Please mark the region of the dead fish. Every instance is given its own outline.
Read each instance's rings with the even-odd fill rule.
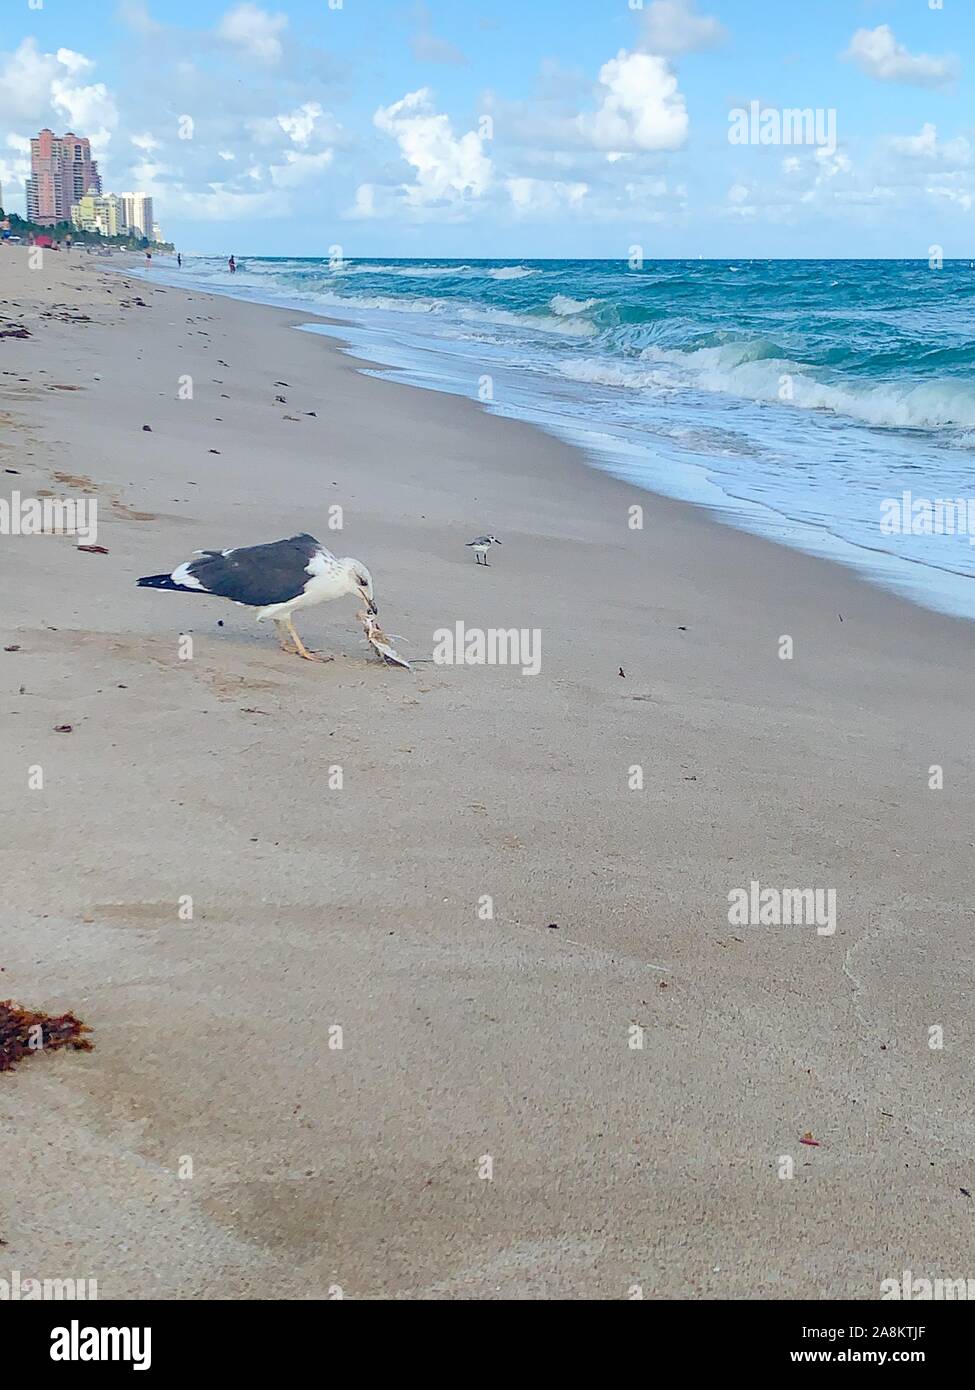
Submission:
[[[363,625],[366,639],[386,663],[399,666],[406,669],[411,670],[410,663],[398,655],[392,646],[389,638],[381,628],[377,618],[365,611],[361,611],[357,616]]]

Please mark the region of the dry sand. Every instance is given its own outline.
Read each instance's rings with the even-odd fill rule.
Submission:
[[[0,318],[28,325],[31,339],[0,339],[1,496],[96,489],[102,555],[79,552],[69,537],[0,536],[2,680],[4,851],[0,995],[52,1013],[71,1008],[93,1029],[95,1051],[33,1057],[0,1078],[0,1275],[97,1278],[100,1297],[327,1297],[625,1298],[636,1284],[648,1298],[876,1297],[883,1277],[970,1274],[975,1178],[971,1153],[972,627],[913,607],[828,564],[726,529],[690,507],[646,495],[591,468],[569,447],[457,398],[367,377],[329,340],[293,329],[310,317],[126,280],[76,251],[28,272],[24,247],[0,250]],[[323,667],[283,654],[250,612],[215,600],[137,590],[136,576],[170,568],[197,547],[251,544],[307,529],[372,567],[384,626],[411,656],[429,658],[440,626],[540,628],[542,672],[419,663],[412,673],[385,668],[364,647],[351,598],[298,617],[304,639],[337,655]],[[728,926],[728,892],[751,882],[837,890],[837,928]],[[463,542],[485,529],[503,538],[489,569],[476,568]],[[42,316],[54,304],[78,306],[90,323]],[[647,508],[643,532],[626,526],[633,502]],[[944,765],[945,790],[928,790],[929,765]],[[194,658],[179,660],[179,634],[193,634]],[[344,531],[326,529],[334,503],[344,507]],[[795,659],[779,660],[780,635],[794,638]],[[627,788],[632,765],[644,767],[643,791]]]

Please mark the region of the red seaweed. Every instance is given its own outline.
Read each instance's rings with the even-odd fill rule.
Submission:
[[[91,1051],[94,1045],[85,1035],[91,1030],[70,1012],[57,1017],[28,1010],[10,1000],[0,1001],[0,1072],[12,1070],[24,1056],[43,1051],[53,1051],[67,1046],[76,1050]]]

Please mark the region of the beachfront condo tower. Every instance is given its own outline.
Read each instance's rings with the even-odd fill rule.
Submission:
[[[153,201],[152,197],[144,193],[130,192],[119,194],[124,210],[125,223],[130,233],[152,239],[154,218]]]
[[[102,188],[97,162],[92,159],[89,140],[69,132],[59,138],[47,127],[31,140],[31,175],[26,181],[26,215],[29,220],[44,226],[70,220],[72,205],[78,203],[87,193],[101,194]]]

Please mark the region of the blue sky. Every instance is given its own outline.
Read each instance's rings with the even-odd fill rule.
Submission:
[[[91,137],[108,191],[151,191],[164,232],[186,251],[322,255],[337,245],[349,256],[617,257],[639,244],[647,256],[925,256],[937,244],[950,256],[975,255],[975,102],[975,4],[966,0],[845,0],[407,0],[292,0],[280,4],[201,0],[129,0],[96,6],[59,1],[0,0],[0,174],[7,210],[22,211],[27,139],[43,124]],[[757,101],[768,143],[730,143],[729,112]],[[820,113],[820,128],[781,127],[785,109]]]

